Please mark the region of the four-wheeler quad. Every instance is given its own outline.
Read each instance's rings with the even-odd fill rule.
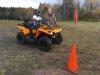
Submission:
[[[31,22],[25,22],[21,24],[17,24],[19,25],[17,26],[20,30],[21,31],[17,33],[17,39],[19,43],[24,44],[28,42],[31,42],[35,44],[40,50],[48,52],[46,51],[49,51],[51,49],[51,45],[54,44],[61,44],[63,40],[63,38],[61,34],[62,29],[61,28],[61,27],[57,25],[53,26],[50,26],[48,20],[43,20],[40,22],[39,23],[36,27],[32,28],[29,27],[30,23]]]

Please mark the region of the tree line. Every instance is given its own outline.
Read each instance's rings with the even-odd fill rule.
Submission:
[[[24,17],[23,16],[27,15],[31,17],[30,18],[32,17],[33,13],[33,8],[13,8],[15,7],[8,8],[4,7],[0,7],[0,19],[9,19],[16,20],[20,20]]]
[[[61,3],[53,5],[53,7],[54,13],[58,21],[59,20],[72,20],[73,18],[73,12],[75,5],[77,6],[79,15],[79,19],[81,20],[85,20],[88,21],[86,20],[96,21],[100,21],[100,5],[96,4],[98,3],[97,0],[92,0],[96,2],[93,2],[86,0],[85,4],[81,7],[80,8],[80,4],[82,3],[78,2],[75,4],[73,0],[64,0],[63,3],[64,4],[59,4]],[[10,8],[0,7],[0,19],[7,19],[18,20],[22,20],[23,18],[23,16],[28,15],[30,18],[31,20],[34,13],[33,12],[33,8],[29,7],[31,8],[16,8],[12,7]],[[41,4],[42,7],[46,6],[44,5],[46,4]],[[60,3],[60,0],[59,1]]]

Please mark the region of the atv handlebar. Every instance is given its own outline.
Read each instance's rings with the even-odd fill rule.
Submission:
[[[52,25],[51,25],[49,20],[45,19],[41,21],[41,23],[46,25],[51,28],[54,26]]]

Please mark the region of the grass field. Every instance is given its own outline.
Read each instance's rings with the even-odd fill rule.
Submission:
[[[65,62],[67,63],[71,48],[71,46],[74,40],[75,34],[76,36],[77,48],[78,61],[80,69],[79,68],[79,73],[76,75],[100,75],[100,22],[79,22],[76,28],[76,34],[75,33],[74,26],[73,22],[59,22],[63,30],[62,32],[64,39],[63,43],[60,45],[53,45],[51,51],[46,53],[44,52],[42,52],[36,48],[31,44],[32,45],[22,45],[17,43],[16,39],[16,35],[18,31],[16,25],[21,22],[17,21],[10,21],[0,20],[0,75],[71,75],[73,74],[69,72],[64,70],[63,67],[63,63]]]

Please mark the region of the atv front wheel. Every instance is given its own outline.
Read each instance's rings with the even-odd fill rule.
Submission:
[[[38,43],[38,48],[43,51],[48,52],[51,48],[51,41],[48,37],[44,36],[43,36],[39,38]]]
[[[17,35],[17,41],[22,44],[25,44],[26,42],[26,40],[24,36],[20,31]]]
[[[53,44],[61,44],[63,40],[63,38],[62,34],[59,33],[54,35],[56,36],[53,38],[52,39]]]

